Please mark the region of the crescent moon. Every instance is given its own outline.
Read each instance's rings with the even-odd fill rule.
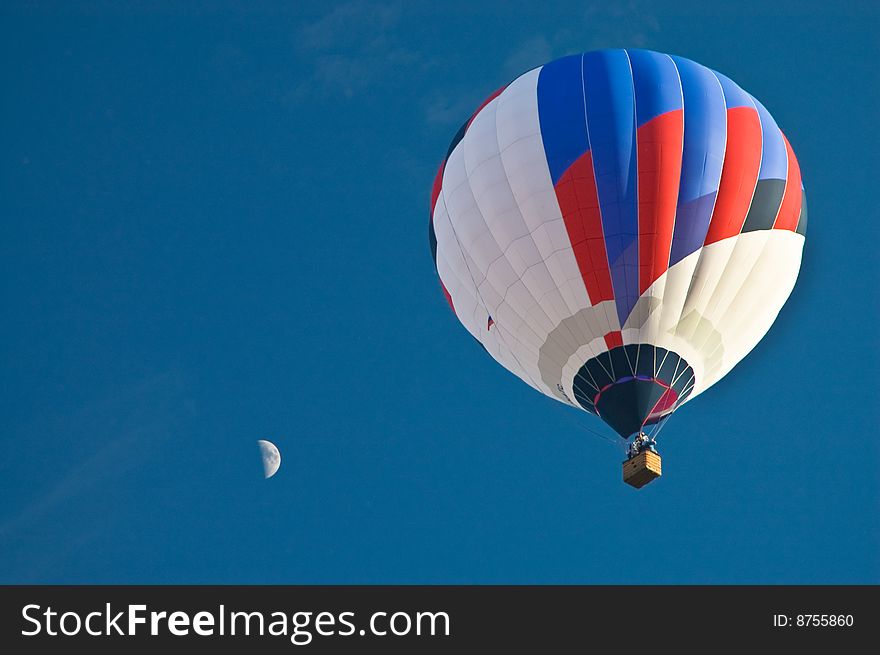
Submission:
[[[273,443],[266,440],[257,440],[259,446],[265,479],[272,477],[279,469],[281,462],[281,458],[280,451]]]

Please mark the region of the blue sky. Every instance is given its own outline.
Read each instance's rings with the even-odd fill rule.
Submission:
[[[876,3],[744,2],[596,3],[554,3],[207,3],[4,3],[0,19],[3,101],[0,258],[4,320],[0,322],[0,583],[880,583],[880,447],[873,431],[878,421],[876,201],[878,83]],[[804,264],[796,290],[769,334],[727,378],[674,415],[661,436],[665,477],[638,492],[619,482],[621,450],[581,427],[611,433],[597,420],[539,395],[493,362],[461,328],[442,299],[427,245],[430,182],[454,132],[484,96],[523,71],[558,56],[602,47],[643,47],[686,56],[728,75],[768,106],[799,157],[811,212]],[[285,459],[277,476],[263,481],[255,442],[262,437],[277,442]]]

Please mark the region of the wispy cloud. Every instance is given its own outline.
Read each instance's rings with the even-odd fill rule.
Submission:
[[[376,84],[387,80],[392,72],[405,74],[429,64],[423,55],[402,45],[394,33],[400,22],[404,5],[398,1],[383,5],[367,3],[363,0],[353,0],[337,6],[324,16],[300,29],[296,41],[297,47],[312,67],[312,74],[295,89],[292,95],[298,101],[315,94],[351,98]]]
[[[621,47],[644,47],[649,45],[650,41],[660,30],[659,22],[656,16],[647,11],[632,0],[627,2],[605,3],[588,6],[585,11],[583,33],[586,38],[581,50]]]
[[[455,96],[435,91],[429,98],[426,104],[426,119],[429,125],[438,125],[459,124],[465,121],[475,109],[478,101],[474,94],[461,94]]]
[[[540,34],[529,37],[516,46],[502,61],[497,79],[497,86],[511,81],[526,71],[541,65],[554,58],[578,50],[570,46],[570,33],[566,30],[561,30],[551,34]],[[471,88],[445,91],[436,90],[428,96],[425,106],[425,119],[430,126],[450,125],[459,125],[467,119],[491,90],[484,88],[479,91]]]
[[[626,2],[594,4],[587,6],[582,15],[581,24],[568,26],[552,33],[535,35],[521,42],[508,56],[504,64],[504,72],[509,76],[515,76],[553,59],[569,54],[605,48],[646,47],[660,30],[659,19],[631,0]]]
[[[82,435],[98,445],[68,469],[31,501],[0,523],[0,538],[21,537],[27,529],[64,505],[67,501],[97,486],[104,486],[148,461],[157,450],[177,435],[179,424],[194,411],[185,394],[185,385],[177,372],[166,372],[141,381],[127,389],[118,390],[110,396],[90,404],[72,415],[50,417],[34,428],[35,432],[45,434],[49,432],[63,433],[73,440]]]
[[[548,36],[540,34],[527,39],[513,50],[507,57],[503,66],[506,76],[511,77],[519,75],[554,58],[556,49]]]
[[[498,77],[499,83],[508,82],[527,71],[559,57],[590,50],[615,47],[648,47],[660,28],[657,18],[631,0],[627,2],[594,4],[586,7],[582,14],[568,25],[552,32],[534,34],[518,42],[502,61]],[[430,125],[458,125],[476,109],[482,99],[469,90],[438,90],[430,95],[425,105],[425,120]]]
[[[299,45],[303,48],[321,51],[342,45],[349,46],[350,42],[343,43],[342,39],[362,31],[381,32],[394,27],[400,19],[401,11],[400,3],[375,4],[371,5],[361,0],[352,1],[338,5],[319,19],[301,28],[299,36]]]

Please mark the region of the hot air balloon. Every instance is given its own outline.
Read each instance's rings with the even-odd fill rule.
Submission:
[[[798,163],[788,141],[763,105],[725,76],[688,59],[645,50],[616,49],[564,57],[527,72],[491,95],[457,132],[433,183],[429,233],[431,249],[444,296],[458,320],[497,362],[543,394],[599,417],[625,440],[633,437],[623,476],[638,487],[660,474],[660,461],[646,433],[726,375],[765,335],[797,281],[808,214]]]

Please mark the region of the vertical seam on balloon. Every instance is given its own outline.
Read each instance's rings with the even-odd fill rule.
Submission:
[[[602,244],[606,259],[606,268],[610,281],[611,275],[610,262],[608,257],[607,248],[604,237],[605,233],[603,215],[601,203],[598,199],[598,182],[596,176],[596,166],[595,157],[591,156],[591,166],[594,185],[597,190],[597,209],[603,234]],[[584,70],[584,60],[585,54],[581,54],[581,73],[582,97],[584,112],[584,123],[587,135],[587,140],[590,146],[591,153],[593,153],[593,143],[590,137],[589,120],[588,118]],[[607,305],[603,306],[609,326],[613,326],[615,323],[609,315]],[[613,281],[611,283],[611,300],[615,300],[615,305],[616,303]],[[617,316],[616,309],[613,313],[615,317]],[[600,303],[595,303],[590,299],[591,303],[595,305]],[[608,352],[607,346],[604,352]],[[619,318],[617,322],[619,326]]]
[[[723,86],[715,74],[711,69],[707,69],[711,73],[712,77],[716,82],[720,90],[723,101],[724,111],[724,134],[725,140],[724,149],[721,160],[722,164],[718,177],[715,194],[713,201],[712,209],[709,213],[709,222],[707,225],[707,233],[710,226],[712,217],[714,213],[717,202],[721,179],[723,172],[723,165],[727,155],[727,150],[729,139],[729,134],[727,120],[727,101]],[[705,245],[706,234],[703,237],[703,244]]]
[[[693,288],[695,279],[694,273],[698,270],[700,263],[703,259],[704,251],[704,245],[701,245],[696,252],[697,258],[687,289],[684,295],[684,300],[677,320],[675,324],[675,336],[681,336],[686,340],[688,338],[678,334],[677,326],[679,325],[684,315],[684,310],[688,303],[688,299]],[[720,186],[721,175],[723,171],[723,161],[726,156],[727,142],[727,110],[725,97],[723,87],[720,82],[711,69],[706,68],[711,74],[721,92],[721,96],[724,103],[724,136],[725,140],[724,151],[722,158],[722,168],[719,172],[713,204],[712,210],[709,214],[711,223],[711,214],[714,213],[715,202],[717,202],[718,187]],[[711,224],[707,222],[706,231],[701,240],[701,244],[705,244],[705,237]]]
[[[788,189],[790,182],[789,150],[789,148],[786,139],[777,125],[777,130],[779,130],[783,145],[783,150],[785,154],[786,162],[786,180],[783,189],[783,193],[775,216],[770,229],[774,229],[779,217]]]
[[[683,88],[683,83],[680,72],[674,59],[668,55],[664,55],[668,57],[675,70],[679,84],[679,88],[681,96],[682,118],[682,133],[680,161],[679,190],[681,186],[681,180],[682,170],[681,163],[683,163],[684,146],[685,124],[687,118]],[[677,221],[678,207],[677,201],[673,217],[672,234],[670,238],[669,252],[667,253],[666,272],[670,268],[672,245]]]
[[[746,94],[752,103],[758,118],[761,141],[761,149],[758,167],[758,174],[755,179],[755,183],[752,192],[749,205],[744,214],[737,234],[741,234],[747,218],[753,204],[757,188],[760,178],[760,173],[764,155],[764,137],[763,124],[759,110],[758,112],[756,101],[750,94]]]
[[[632,122],[635,163],[635,180],[631,181],[635,187],[635,208],[637,221],[635,239],[636,266],[635,271],[635,288],[639,291],[640,258],[641,213],[639,204],[638,165],[638,134],[637,111],[634,74],[628,51],[624,49],[623,51],[628,63],[632,92],[633,110]],[[623,326],[631,315],[640,296],[640,291],[637,296],[633,299],[627,316],[621,321],[621,345],[626,345],[623,340]],[[626,293],[632,288],[627,277],[627,266],[624,260],[624,280]],[[637,341],[636,366],[638,361],[638,352],[640,348],[640,340]],[[630,361],[632,374],[636,374],[635,368]],[[626,302],[629,306],[629,297]]]
[[[632,61],[629,57],[629,54],[624,47],[623,54],[626,58],[626,64],[629,69],[629,80],[632,88],[633,106],[632,126],[633,136],[633,149],[635,156],[635,179],[630,181],[635,187],[636,229],[635,239],[636,253],[636,290],[639,290],[639,252],[640,248],[639,239],[641,233],[641,213],[639,209],[639,135],[636,105],[636,81],[632,69]],[[620,321],[620,345],[626,345],[623,341],[623,328],[632,313],[640,294],[633,298],[628,314]],[[623,282],[624,288],[628,294],[632,287],[629,283],[629,274],[626,263],[626,256],[624,252],[623,271]],[[630,366],[633,375],[637,374],[630,361]],[[626,304],[630,305],[630,299],[626,297]],[[638,362],[638,350],[635,357]]]
[[[673,220],[669,242],[669,249],[666,256],[666,268],[663,277],[663,287],[662,292],[659,297],[661,301],[660,313],[656,321],[657,336],[660,334],[661,328],[663,322],[664,314],[662,302],[666,294],[666,288],[669,282],[670,274],[671,251],[674,237],[678,211],[679,207],[677,201],[673,215]],[[682,169],[681,165],[683,162],[685,126],[687,118],[683,88],[683,84],[680,72],[674,59],[669,54],[665,55],[670,61],[672,65],[679,83],[679,88],[681,99],[682,129],[681,150],[679,161],[680,165],[679,180],[679,191],[680,193]]]
[[[797,194],[794,199],[788,201],[797,203],[798,213],[798,217],[795,223],[794,228],[791,232],[797,233],[797,225],[800,221],[801,207],[804,195],[803,188],[803,182],[801,176],[801,168],[790,142],[784,132],[780,128],[779,133],[782,137],[782,142],[785,147],[785,187],[782,192],[782,199],[779,203],[779,208],[776,213],[771,229],[784,229],[775,227],[779,222],[779,218],[782,214],[782,207],[785,201],[794,177],[793,175],[794,167],[797,167],[797,177],[800,188],[792,191],[793,194]]]

